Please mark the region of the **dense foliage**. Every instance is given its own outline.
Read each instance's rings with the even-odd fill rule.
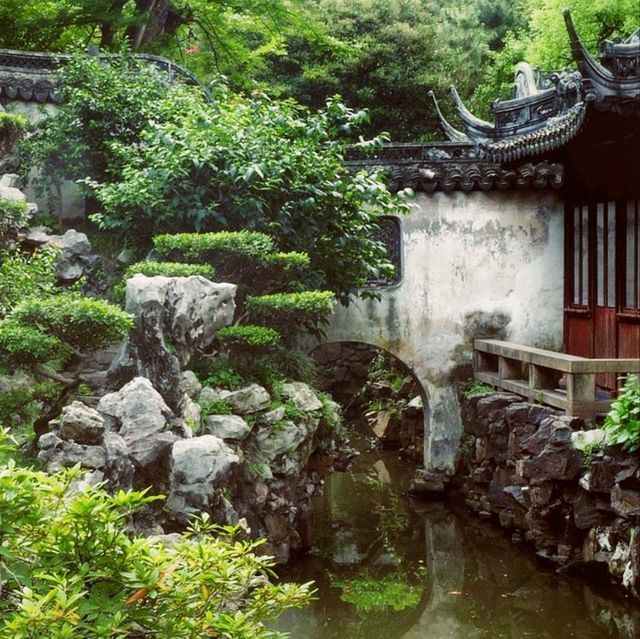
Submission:
[[[571,54],[569,41],[562,13],[564,7],[570,8],[572,17],[582,41],[593,54],[597,54],[599,43],[603,40],[618,37],[626,38],[637,29],[640,16],[636,0],[522,0],[522,13],[525,23],[505,34],[505,46],[491,55],[473,100],[475,110],[486,115],[491,102],[498,97],[511,97],[514,68],[517,63],[524,60],[543,71],[563,70],[568,67],[575,67]]]
[[[281,250],[308,252],[318,287],[328,286],[344,300],[355,287],[364,285],[368,278],[391,273],[384,246],[371,236],[377,215],[395,213],[403,209],[378,177],[361,172],[353,175],[342,163],[347,140],[341,138],[341,131],[352,128],[365,117],[332,100],[325,109],[311,116],[292,103],[279,103],[260,96],[249,99],[221,95],[214,104],[208,104],[191,91],[181,93],[165,103],[165,120],[144,131],[142,144],[131,150],[122,148],[123,164],[121,180],[95,185],[95,195],[104,210],[92,218],[103,228],[133,232],[141,236],[158,231],[247,229],[272,234]]]
[[[38,184],[57,185],[64,179],[80,180],[89,176],[96,180],[106,180],[119,177],[122,169],[118,148],[134,146],[139,141],[142,131],[155,116],[157,102],[167,93],[167,78],[147,66],[138,64],[133,57],[126,53],[106,57],[88,56],[77,56],[62,70],[60,96],[64,104],[51,116],[41,121],[21,147],[24,158],[23,165],[26,178],[31,167],[36,165],[40,172]]]
[[[608,441],[613,444],[621,444],[627,451],[634,452],[640,450],[640,378],[635,375],[628,375],[621,392],[617,399],[612,402],[610,410],[605,419],[604,428],[608,434]]]
[[[0,464],[0,537],[2,541],[0,572],[4,587],[0,607],[2,639],[96,639],[111,638],[200,639],[206,637],[224,637],[228,639],[274,639],[280,635],[265,629],[264,622],[289,607],[302,605],[308,600],[308,586],[270,584],[272,559],[254,554],[259,543],[233,540],[234,530],[212,525],[206,516],[194,520],[188,532],[172,544],[126,533],[130,516],[158,498],[131,491],[109,495],[103,488],[83,484],[79,467],[52,475],[20,467],[10,460]],[[2,433],[2,445],[6,445],[6,433]]]
[[[31,256],[26,256],[18,252],[0,254],[0,320],[20,302],[30,297],[44,297],[59,292],[56,282],[55,264],[57,253],[57,249],[47,247],[34,252]]]
[[[316,11],[328,37],[311,39],[302,34],[287,41],[286,48],[268,57],[270,63],[258,75],[269,91],[277,91],[316,108],[322,105],[327,96],[338,92],[351,107],[368,109],[372,116],[367,133],[389,132],[393,141],[412,141],[443,138],[428,90],[432,89],[447,102],[447,87],[454,82],[463,95],[468,95],[476,85],[490,52],[501,47],[503,32],[520,24],[519,2],[498,1],[424,0],[389,0],[382,2],[367,0],[319,0]]]
[[[178,85],[167,86],[155,74],[138,69],[127,54],[110,59],[79,58],[63,72],[67,98],[55,116],[45,121],[25,144],[25,153],[49,178],[88,178],[84,182],[101,209],[91,217],[102,229],[124,233],[142,244],[158,232],[248,230],[270,234],[279,252],[308,253],[315,288],[330,288],[344,301],[370,278],[381,278],[393,271],[383,245],[373,237],[377,216],[402,212],[406,206],[388,191],[381,177],[363,172],[353,173],[344,164],[344,154],[357,126],[366,120],[366,113],[352,111],[334,99],[323,109],[313,114],[291,101],[277,102],[257,93],[249,98],[229,93],[222,83],[217,86],[211,103],[197,88]],[[361,141],[356,144],[363,149],[376,149],[382,140]]]
[[[27,225],[28,215],[28,207],[26,203],[22,201],[0,198],[0,248],[6,245],[7,241],[14,238],[17,232],[22,229]]]

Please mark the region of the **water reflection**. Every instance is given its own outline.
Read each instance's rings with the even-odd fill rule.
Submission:
[[[574,580],[564,580],[545,570],[523,548],[513,545],[500,531],[487,524],[435,503],[417,502],[403,497],[412,468],[392,453],[369,452],[361,455],[349,472],[332,474],[317,505],[314,524],[315,554],[293,563],[282,576],[288,580],[316,582],[319,598],[304,610],[291,611],[279,620],[278,629],[290,632],[293,639],[520,639],[529,637],[537,639],[592,639],[637,637],[633,628],[640,628],[640,610],[621,598],[604,598]]]

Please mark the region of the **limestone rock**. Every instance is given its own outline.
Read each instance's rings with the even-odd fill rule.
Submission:
[[[291,453],[297,449],[305,440],[309,436],[309,431],[304,423],[295,423],[292,421],[286,421],[279,423],[276,427],[261,429],[256,436],[256,442],[259,450],[267,459],[272,460],[278,456],[286,452]]]
[[[104,430],[104,419],[99,412],[78,401],[74,401],[73,403],[63,408],[59,427],[58,431],[61,438],[67,440],[73,440],[78,443],[83,444],[98,444],[102,442]]]
[[[165,508],[181,523],[186,523],[191,514],[209,511],[215,504],[215,495],[214,490],[219,482],[223,479],[234,465],[238,463],[239,457],[219,438],[212,435],[206,435],[176,442],[173,446],[171,456],[171,487]]]
[[[261,386],[257,384],[251,384],[238,390],[232,391],[221,389],[212,389],[205,386],[199,396],[199,403],[206,404],[215,401],[223,400],[229,403],[233,410],[234,414],[241,415],[248,415],[258,413],[268,408],[270,404],[271,400],[269,393]]]
[[[607,440],[607,434],[605,430],[600,428],[596,428],[585,431],[577,431],[572,433],[571,437],[573,445],[576,449],[583,451],[589,447],[594,446],[600,446],[606,444]]]
[[[98,411],[105,416],[108,427],[118,433],[126,444],[129,456],[137,468],[143,468],[157,461],[177,439],[176,435],[169,430],[172,413],[160,394],[154,389],[149,380],[142,377],[137,377],[127,384],[119,391],[103,396],[98,405]]]
[[[189,363],[192,353],[207,350],[211,347],[218,329],[231,323],[235,308],[234,298],[237,287],[232,284],[214,283],[204,277],[148,277],[138,274],[126,281],[126,309],[135,316],[135,327],[109,371],[106,381],[110,388],[118,388],[137,375],[148,377],[174,411],[178,409],[184,392],[180,385],[183,380],[180,369]]]
[[[189,370],[184,370],[181,374],[179,387],[181,391],[189,396],[189,397],[194,398],[198,396],[202,389],[202,385],[193,371]]]
[[[281,393],[284,398],[289,400],[300,410],[304,412],[310,412],[322,409],[322,403],[310,386],[302,382],[291,382],[282,385]]]
[[[246,422],[243,418],[237,415],[208,415],[204,420],[204,428],[206,432],[222,439],[228,439],[241,440],[247,437],[252,430],[252,426]]]
[[[106,479],[110,489],[130,489],[133,476],[133,466],[130,462],[125,442],[119,435],[105,430],[103,416],[98,412],[77,401],[64,408],[60,421],[49,422],[54,431],[44,434],[38,441],[39,452],[38,457],[44,464],[48,472],[53,472],[78,464],[85,468],[101,472],[100,478],[95,481]]]
[[[26,196],[17,186],[20,177],[16,174],[6,173],[0,177],[0,198],[9,200],[26,202]]]

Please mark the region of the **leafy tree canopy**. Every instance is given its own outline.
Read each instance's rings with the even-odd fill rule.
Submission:
[[[568,7],[582,41],[593,54],[597,54],[599,42],[616,37],[626,38],[638,27],[640,16],[637,0],[522,0],[522,8],[525,21],[521,28],[513,30],[506,34],[504,48],[492,54],[485,71],[483,80],[472,99],[475,111],[487,114],[489,105],[494,99],[511,97],[514,66],[523,60],[544,71],[560,70],[575,66],[571,54],[570,45],[562,13],[563,8]]]
[[[445,95],[449,84],[455,83],[463,95],[468,94],[479,80],[479,73],[490,51],[501,47],[503,32],[518,25],[518,2],[474,2],[431,0],[390,0],[386,2],[367,0],[319,0],[317,7],[319,18],[327,33],[328,38],[312,40],[302,35],[289,39],[285,51],[269,54],[270,64],[256,75],[270,88],[310,106],[319,107],[329,94],[340,93],[350,106],[368,109],[372,116],[367,133],[388,131],[394,141],[410,141],[442,137],[428,92],[431,88],[441,96]]]
[[[139,243],[150,241],[152,234],[191,231],[257,230],[273,237],[279,251],[308,253],[313,274],[309,286],[333,290],[343,302],[368,279],[392,274],[384,246],[374,238],[377,216],[405,210],[402,200],[390,194],[380,176],[349,170],[343,158],[358,126],[367,120],[367,113],[349,109],[336,99],[329,100],[325,108],[313,113],[292,101],[277,101],[257,92],[247,98],[234,93],[219,81],[212,91],[213,102],[192,86],[159,84],[152,75],[140,72],[128,55],[116,55],[113,60],[78,57],[63,70],[66,99],[54,116],[44,121],[22,147],[31,164],[45,168],[44,174],[55,180],[87,178],[88,192],[96,198],[100,210],[91,218],[104,229],[128,234]],[[360,140],[355,145],[363,150],[378,148],[382,139]]]

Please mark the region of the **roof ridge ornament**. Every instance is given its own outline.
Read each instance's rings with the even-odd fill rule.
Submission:
[[[453,127],[444,116],[440,109],[435,93],[429,89],[428,94],[432,99],[438,116],[442,126],[449,139],[453,142],[466,143],[471,143],[471,141],[467,134]]]
[[[597,61],[586,48],[578,34],[569,9],[565,7],[563,14],[570,42],[572,55],[582,76],[587,101],[592,102],[596,109],[631,115],[640,115],[640,40],[633,34],[624,42],[604,41],[601,45],[601,59],[607,62],[607,67]]]

